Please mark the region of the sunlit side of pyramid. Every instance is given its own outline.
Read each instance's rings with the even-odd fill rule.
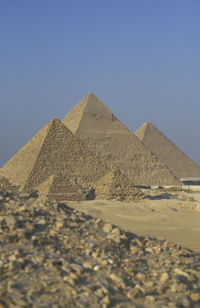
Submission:
[[[74,179],[79,183],[88,184],[92,184],[106,174],[108,170],[106,166],[92,153],[67,129],[68,128],[57,119],[52,120],[44,127],[10,160],[0,169],[0,175],[7,178],[14,184],[19,185],[26,190],[29,190],[36,187],[53,175],[62,174],[60,175],[71,177],[69,178]]]
[[[134,184],[153,184],[151,185],[177,184],[177,180],[173,173],[149,151],[145,145],[123,125],[103,103],[93,94],[89,93],[86,97],[81,100],[66,116],[62,122],[94,152],[98,153],[103,161],[110,167],[119,167],[122,172],[129,177]]]
[[[150,123],[146,122],[137,130],[134,133],[164,164],[168,166],[168,167],[178,178],[187,177],[191,177],[200,176],[200,168],[190,159],[174,144],[166,137],[154,126]]]

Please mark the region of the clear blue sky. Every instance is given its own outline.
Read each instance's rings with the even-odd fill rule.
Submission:
[[[94,92],[132,132],[136,130],[144,121],[150,121],[156,126],[196,162],[200,165],[200,5],[200,0],[62,0],[0,0],[0,142],[1,146],[0,155],[0,165],[4,164],[18,150],[43,126],[51,119],[56,117],[62,119],[69,110],[88,92]]]

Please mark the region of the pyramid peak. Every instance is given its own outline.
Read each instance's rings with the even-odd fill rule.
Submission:
[[[55,118],[51,120],[50,119],[49,124],[62,124],[62,122],[57,118]]]
[[[154,129],[159,130],[150,122],[144,122],[133,134],[139,138],[140,140],[144,141],[145,136],[148,130],[151,129],[156,130]]]
[[[50,128],[54,130],[54,129],[59,128],[57,129],[61,129],[62,126],[65,130],[65,132],[67,132],[71,134],[71,131],[66,127],[67,126],[63,124],[62,121],[61,121],[57,118],[53,118],[55,119],[50,120],[46,126],[50,127],[49,128],[50,130]]]
[[[111,116],[112,118],[113,113],[96,95],[90,92],[84,97],[78,105],[82,103],[84,100],[84,108],[83,113],[92,115],[92,116],[104,117],[110,119]]]
[[[154,126],[152,123],[147,121],[148,122],[144,122],[141,127],[143,127]]]
[[[106,107],[103,103],[94,93],[90,92],[79,102],[85,101],[86,104],[85,105],[86,108],[87,104],[91,103],[96,104],[100,104],[105,106]]]
[[[97,96],[92,92],[88,92],[86,96],[84,96],[89,98],[90,96],[92,98],[93,97],[97,98]]]
[[[77,133],[83,123],[88,124],[85,126],[90,127],[88,126],[89,121],[96,121],[96,125],[105,126],[101,120],[113,123],[112,122],[116,120],[116,118],[113,114],[111,110],[94,94],[90,92],[67,114],[63,120],[63,123],[70,129],[72,133]]]
[[[148,122],[145,122],[142,124],[146,126],[152,123],[150,122],[146,121]]]

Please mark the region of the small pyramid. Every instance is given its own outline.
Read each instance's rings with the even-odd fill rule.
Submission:
[[[39,198],[44,199],[48,198],[49,200],[64,201],[64,200],[71,201],[73,200],[78,201],[85,200],[84,192],[80,186],[70,182],[70,179],[66,178],[61,175],[51,175],[47,180],[40,184],[37,188],[39,192]]]
[[[144,194],[138,189],[134,188],[134,186],[127,177],[120,172],[119,169],[115,169],[108,171],[108,173],[101,179],[96,183],[95,189],[95,193],[98,198],[105,199],[116,199],[129,201],[142,199],[144,198]]]
[[[185,153],[183,152],[163,134],[152,124],[146,121],[139,129],[134,132],[135,135],[158,157],[179,179],[183,177],[200,177],[200,169],[191,159],[187,157]]]
[[[63,123],[93,151],[97,153],[101,159],[103,161],[111,168],[116,167],[133,181],[135,185],[161,185],[178,184],[177,179],[173,173],[145,146],[141,140],[131,133],[113,114],[94,94],[89,93],[67,114],[63,121]]]
[[[64,124],[57,119],[52,120],[43,128],[9,161],[0,169],[0,176],[6,176],[13,184],[20,185],[22,189],[29,190],[33,189],[48,179],[53,174],[61,174],[64,176],[69,176],[74,179],[76,179],[79,184],[92,184],[103,176],[108,170],[107,166],[101,162],[98,158],[85,147],[79,139],[74,136]]]

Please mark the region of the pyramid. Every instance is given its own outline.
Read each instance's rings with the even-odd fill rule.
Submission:
[[[61,175],[51,175],[47,180],[40,184],[37,188],[39,192],[39,196],[42,200],[47,198],[50,200],[62,201],[66,200],[71,201],[73,200],[78,201],[84,200],[86,199],[82,188],[79,184],[71,183],[70,179],[66,178]]]
[[[119,169],[111,169],[113,170],[109,170],[107,174],[96,183],[95,188],[95,193],[97,198],[106,199],[117,199],[123,201],[123,200],[128,201],[143,199],[145,196],[142,192],[142,191],[136,188],[134,188],[134,185],[130,182],[129,178],[122,174]]]
[[[165,136],[153,125],[150,123],[146,122],[137,130],[134,133],[163,163],[176,175],[179,179],[183,177],[200,177],[200,169],[191,159],[187,157],[185,153],[183,152]]]
[[[129,177],[134,184],[141,185],[160,185],[177,184],[177,179],[173,173],[160,161],[151,152],[143,143],[143,142],[129,131],[98,98],[94,94],[89,93],[67,114],[63,121],[63,123],[93,151],[97,153],[101,159],[110,167],[118,167],[123,173]]]
[[[13,184],[18,185],[23,189],[30,190],[36,187],[49,178],[50,176],[60,174],[77,180],[78,184],[91,185],[105,175],[108,170],[107,166],[100,161],[95,154],[91,153],[82,143],[79,139],[74,136],[58,119],[52,120],[35,135],[31,140],[0,169],[0,175],[8,178]]]

